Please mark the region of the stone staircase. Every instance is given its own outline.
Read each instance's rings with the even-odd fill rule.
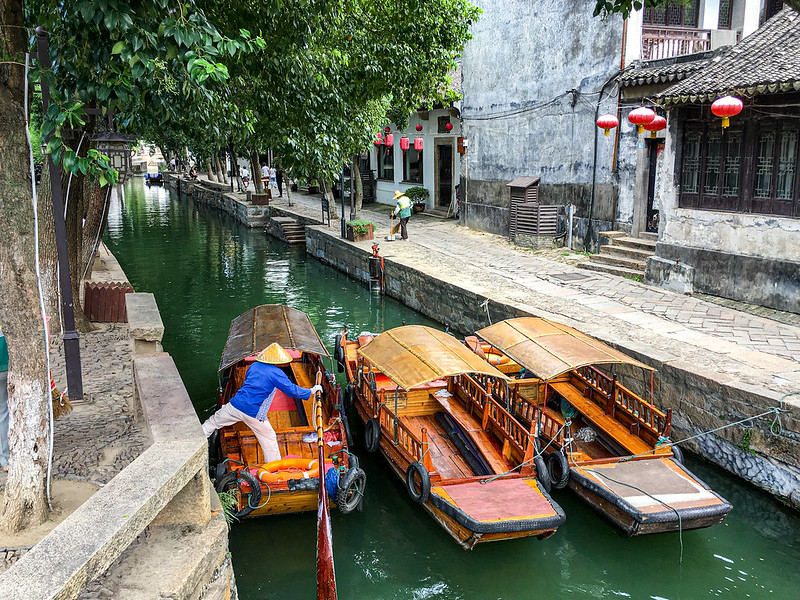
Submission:
[[[304,225],[300,224],[296,220],[289,217],[272,217],[271,221],[279,226],[281,235],[279,236],[289,244],[305,244],[306,238]]]
[[[658,234],[642,232],[638,238],[628,237],[626,233],[621,231],[600,232],[599,236],[608,238],[609,243],[601,246],[600,253],[591,255],[588,261],[580,264],[580,268],[641,280],[644,276],[647,259],[654,254]]]

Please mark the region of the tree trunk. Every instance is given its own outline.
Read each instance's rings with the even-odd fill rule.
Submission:
[[[10,365],[8,383],[10,466],[0,513],[0,529],[10,533],[44,522],[48,514],[45,483],[48,451],[48,409],[50,401],[49,384],[46,371],[44,330],[40,310],[34,258],[35,243],[32,193],[29,156],[30,148],[26,138],[26,121],[23,108],[24,72],[21,66],[7,63],[0,66],[0,165],[0,241],[0,320],[9,347]],[[0,52],[20,57],[27,49],[21,0],[0,0]]]
[[[250,155],[251,171],[255,191],[259,194],[263,193],[264,189],[263,183],[261,180],[261,166],[260,166],[257,152],[251,151]]]
[[[38,224],[41,286],[44,297],[45,314],[51,318],[52,327],[51,332],[58,331],[60,308],[60,294],[58,276],[58,259],[55,232],[52,209],[52,197],[50,173],[45,161],[37,191],[37,202]]]
[[[84,277],[89,277],[96,250],[104,227],[107,208],[110,200],[111,189],[107,186],[102,187],[92,184],[89,196],[89,204],[86,211],[86,215],[82,230],[82,253],[78,272],[72,275],[78,279],[79,287]]]
[[[228,186],[229,182],[224,166],[225,163],[223,159],[220,159],[219,154],[215,152],[214,159],[217,172],[217,176],[219,181]]]
[[[287,194],[288,206],[294,206],[293,198],[293,194],[291,182],[286,176],[286,172],[284,172],[283,185],[286,190]]]
[[[217,179],[214,166],[213,159],[208,159],[206,163],[207,176],[210,182],[217,182]]]
[[[323,190],[324,195],[328,200],[330,209],[330,213],[331,223],[339,219],[337,211],[336,202],[330,184],[325,180],[318,180]]]
[[[351,170],[352,177],[351,184],[355,183],[355,219],[360,219],[360,214],[363,203],[363,184],[359,168],[359,158],[356,154],[353,158]]]

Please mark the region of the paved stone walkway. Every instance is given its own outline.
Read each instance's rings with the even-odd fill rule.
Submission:
[[[390,206],[369,204],[364,207],[362,217],[376,224],[375,239],[380,243],[382,256],[400,260],[423,271],[453,278],[466,287],[491,297],[502,297],[522,307],[566,323],[605,340],[623,337],[635,347],[637,342],[660,356],[664,362],[676,361],[714,372],[721,381],[739,378],[742,382],[781,394],[800,389],[800,316],[724,300],[712,302],[699,297],[678,294],[621,277],[583,270],[569,264],[541,257],[533,251],[513,245],[507,238],[459,226],[454,219],[438,219],[424,213],[412,216],[409,226],[409,242],[383,240],[388,231]],[[289,208],[285,196],[272,202],[273,206],[319,220],[320,196],[294,194],[294,207]],[[338,231],[339,223],[332,223],[332,229]],[[372,242],[361,242],[367,249]],[[487,309],[476,305],[475,311]]]

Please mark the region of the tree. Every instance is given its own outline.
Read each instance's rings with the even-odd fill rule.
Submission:
[[[596,6],[594,12],[595,16],[601,15],[606,16],[612,14],[621,14],[623,18],[627,18],[633,10],[640,10],[645,7],[658,7],[663,6],[670,2],[676,3],[676,0],[596,0]],[[800,13],[800,0],[785,0],[785,3]]]
[[[79,151],[68,143],[67,130],[88,133],[85,106],[113,109],[121,122],[143,119],[163,120],[211,95],[206,89],[227,79],[227,69],[215,57],[258,50],[264,41],[242,30],[234,37],[223,37],[192,2],[170,4],[167,0],[120,2],[84,0],[53,0],[26,3],[22,0],[0,0],[0,165],[0,240],[0,317],[9,346],[10,469],[0,513],[0,528],[12,532],[44,521],[47,513],[45,490],[48,450],[48,406],[50,401],[43,319],[37,282],[32,181],[30,174],[30,148],[26,135],[24,57],[34,25],[44,25],[50,32],[52,70],[33,69],[31,79],[44,78],[51,88],[51,103],[43,117],[42,136],[49,137],[47,152],[74,177],[76,200],[72,207],[98,196],[97,189],[115,181],[116,175],[107,158],[88,145]],[[71,212],[72,278],[82,276],[80,210]],[[101,202],[84,204],[96,211]],[[39,211],[39,220],[48,218]]]

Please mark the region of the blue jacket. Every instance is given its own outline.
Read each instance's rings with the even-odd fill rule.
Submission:
[[[310,389],[304,388],[294,384],[282,370],[277,366],[256,361],[248,368],[244,383],[230,401],[232,406],[249,416],[265,422],[271,404],[277,388],[291,398],[308,399],[311,394]]]
[[[8,370],[9,360],[8,350],[6,340],[2,332],[2,330],[0,327],[0,372],[6,371]]]

